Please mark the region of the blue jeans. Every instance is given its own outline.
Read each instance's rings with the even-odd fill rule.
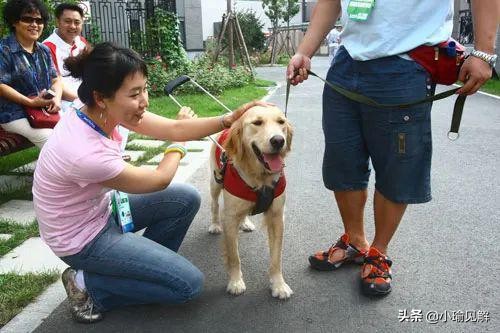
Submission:
[[[366,190],[370,173],[370,160],[375,171],[376,189],[391,201],[399,203],[422,203],[431,200],[430,175],[432,151],[431,116],[432,103],[426,103],[403,109],[381,109],[365,105],[342,96],[325,85],[323,95],[323,130],[325,138],[325,149],[323,163],[323,178],[325,186],[332,191]],[[435,87],[425,69],[414,61],[404,59],[398,56],[393,56],[366,61],[357,61],[352,59],[344,47],[340,47],[327,76],[327,80],[371,98],[380,103],[393,104],[413,102],[434,94]]]
[[[86,288],[97,310],[104,311],[127,305],[157,303],[183,303],[196,297],[201,293],[204,278],[202,273],[185,258],[176,253],[190,225],[200,206],[200,196],[197,190],[190,185],[173,183],[162,191],[141,195],[129,195],[130,203],[134,225],[134,232],[146,228],[143,237],[131,232],[123,234],[112,216],[102,231],[88,244],[79,253],[60,258],[72,268],[83,270]]]

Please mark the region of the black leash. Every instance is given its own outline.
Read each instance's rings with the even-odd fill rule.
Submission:
[[[456,88],[419,100],[408,103],[398,104],[387,104],[379,103],[368,97],[348,90],[340,86],[327,81],[308,69],[308,74],[317,77],[332,89],[345,97],[360,103],[378,108],[389,109],[405,109],[413,106],[438,100],[446,98],[455,94],[456,91],[461,88]],[[458,134],[465,101],[467,96],[459,94],[455,102],[450,130],[447,136],[452,140],[456,140],[459,136]],[[285,116],[287,115],[287,111],[291,82],[287,79],[285,110]]]

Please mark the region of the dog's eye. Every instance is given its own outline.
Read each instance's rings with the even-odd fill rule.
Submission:
[[[263,121],[261,120],[255,120],[253,123],[253,125],[257,126],[261,126],[263,123]]]
[[[281,119],[277,121],[279,122],[278,123],[281,125],[285,124],[285,120]]]

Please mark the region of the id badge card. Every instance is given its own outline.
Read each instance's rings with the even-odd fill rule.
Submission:
[[[348,15],[348,18],[354,21],[366,21],[369,17],[375,5],[375,0],[351,0],[348,5],[347,11]]]
[[[113,190],[111,200],[113,213],[115,214],[117,224],[121,227],[123,233],[133,231],[134,227],[131,211],[129,203],[129,199],[127,193],[121,192],[122,191]]]

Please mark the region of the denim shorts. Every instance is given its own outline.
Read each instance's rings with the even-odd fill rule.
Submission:
[[[363,190],[367,188],[370,172],[370,161],[375,171],[376,189],[386,198],[397,203],[423,203],[431,200],[430,179],[431,158],[432,154],[431,111],[432,103],[425,103],[406,109],[382,109],[369,106],[353,101],[337,93],[325,85],[323,95],[323,129],[325,140],[325,147],[323,163],[323,180],[326,187],[334,191]],[[390,104],[406,103],[419,100],[434,94],[435,87],[425,69],[414,61],[397,56],[392,56],[366,61],[357,61],[352,59],[344,47],[340,47],[326,77],[328,81],[371,98],[379,103]]]

